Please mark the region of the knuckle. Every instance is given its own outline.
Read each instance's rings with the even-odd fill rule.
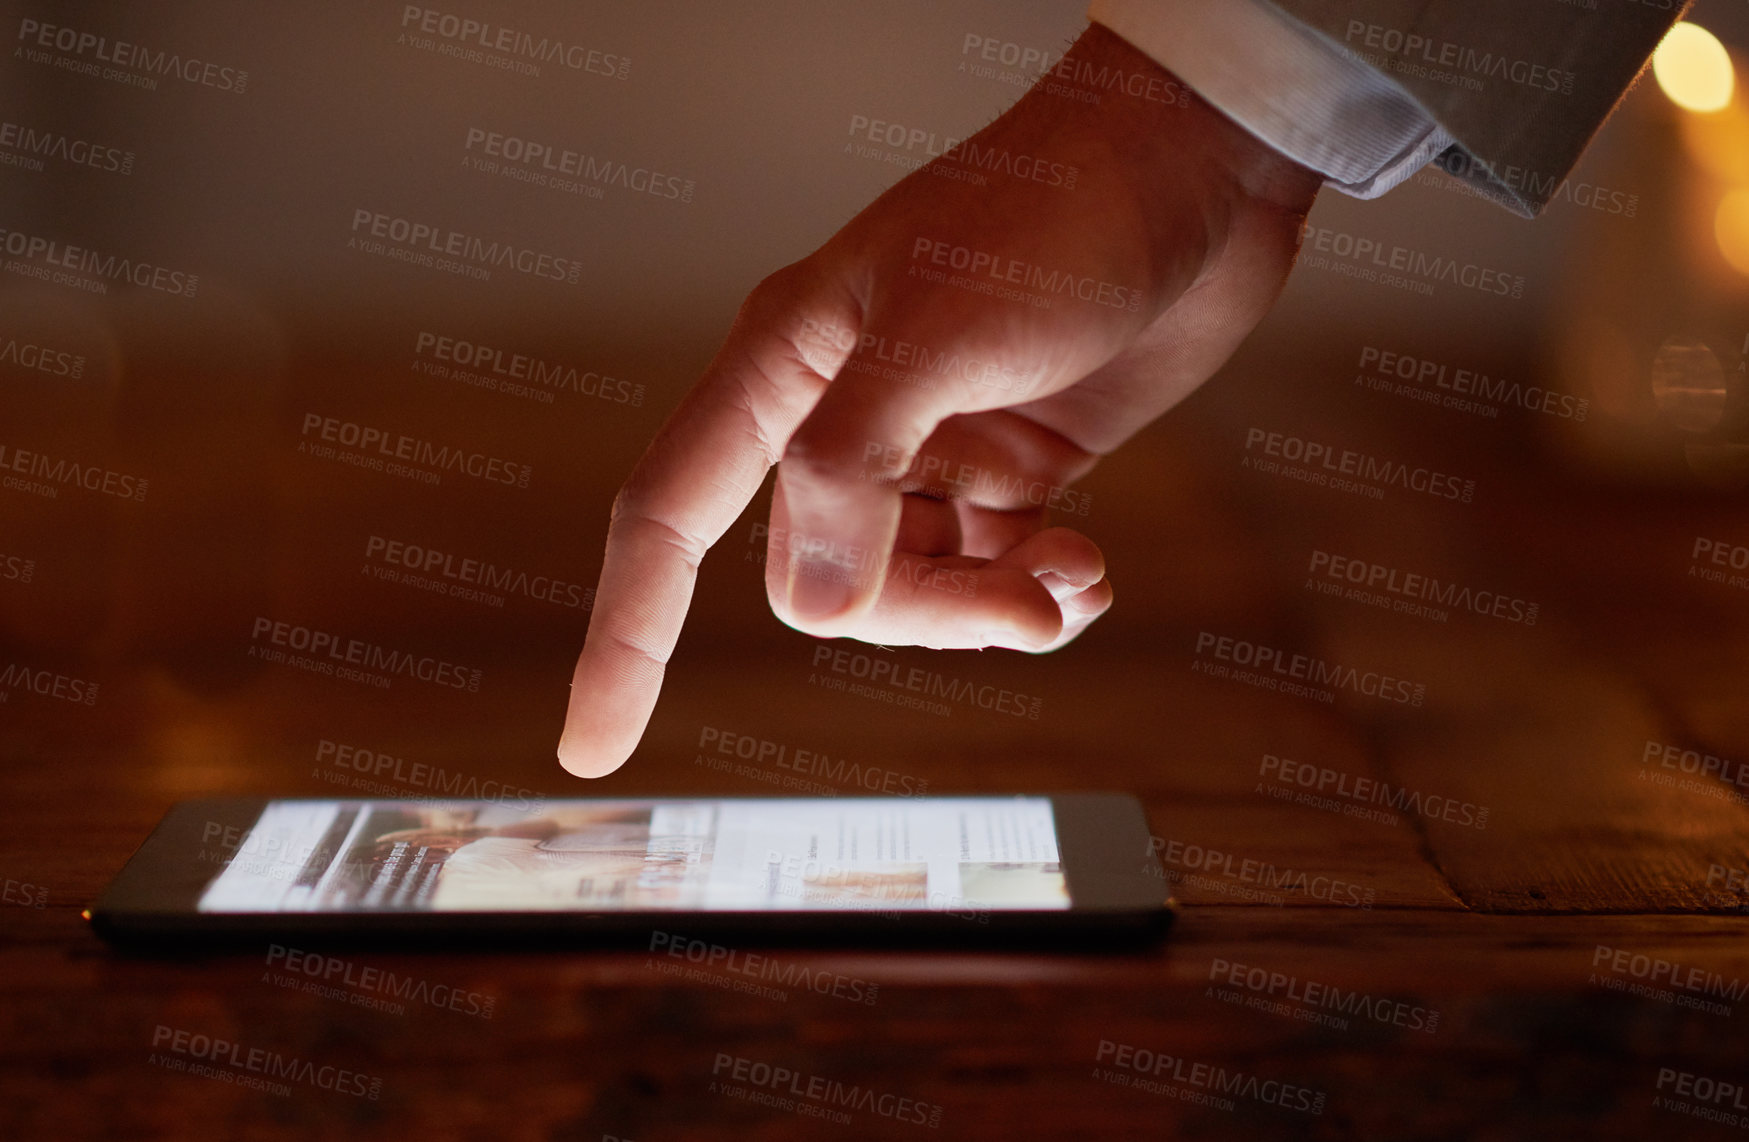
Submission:
[[[758,282],[743,301],[737,323],[766,323],[792,309],[804,292],[803,282],[808,275],[805,260],[792,263],[772,272]]]

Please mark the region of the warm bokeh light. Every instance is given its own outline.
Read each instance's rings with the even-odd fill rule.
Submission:
[[[1749,183],[1749,110],[1735,104],[1719,112],[1711,114],[1682,116],[1680,122],[1681,134],[1688,154],[1714,177],[1729,183]]]
[[[1698,112],[1713,112],[1725,108],[1731,101],[1734,77],[1731,61],[1724,47],[1714,35],[1698,25],[1684,21],[1676,24],[1663,39],[1653,56],[1653,72],[1661,89],[1673,102],[1687,110]]]
[[[1722,420],[1728,395],[1723,368],[1713,350],[1702,340],[1685,336],[1672,336],[1661,345],[1653,360],[1651,380],[1655,402],[1665,419],[1678,428],[1694,432],[1710,432]]]
[[[1720,203],[1715,218],[1715,233],[1719,248],[1725,259],[1739,272],[1749,276],[1749,188],[1738,188],[1727,193]]]

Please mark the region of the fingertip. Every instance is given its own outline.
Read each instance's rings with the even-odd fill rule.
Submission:
[[[615,732],[611,723],[603,724],[598,711],[574,706],[568,710],[556,752],[559,763],[567,772],[576,777],[590,779],[606,776],[621,767],[636,747],[638,737],[626,742],[621,734]]]
[[[1022,645],[1006,643],[1015,649],[1034,654],[1046,654],[1060,649],[1076,639],[1111,607],[1115,597],[1109,579],[1101,578],[1080,591],[1071,588],[1063,595],[1045,583],[1058,607],[1060,620],[1052,637],[1042,642],[1028,640]],[[1042,580],[1051,573],[1047,572],[1038,576]]]
[[[1034,578],[1041,590],[1033,593],[1009,612],[1004,628],[986,636],[987,644],[1030,652],[1039,652],[1052,646],[1062,634],[1066,617],[1058,602],[1050,593],[1048,587]]]
[[[1028,537],[1011,549],[991,561],[991,565],[1025,570],[1039,579],[1056,595],[1059,590],[1079,590],[1087,588],[1101,580],[1106,572],[1105,559],[1102,551],[1089,537],[1070,528],[1060,526],[1044,529]],[[1046,574],[1054,578],[1045,581]]]
[[[558,761],[567,772],[576,777],[587,779],[603,777],[615,771],[623,765],[626,757],[617,753],[583,746],[564,738],[560,743],[557,752]]]
[[[1068,594],[1059,600],[1066,613],[1071,612],[1081,615],[1096,617],[1110,608],[1114,601],[1114,592],[1109,578],[1103,578],[1082,590]]]

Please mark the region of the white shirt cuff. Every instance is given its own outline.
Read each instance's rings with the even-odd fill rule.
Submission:
[[[1262,0],[1092,0],[1089,16],[1166,67],[1222,113],[1281,154],[1323,174],[1329,186],[1359,198],[1375,198],[1409,178],[1455,142],[1424,108],[1395,82]]]

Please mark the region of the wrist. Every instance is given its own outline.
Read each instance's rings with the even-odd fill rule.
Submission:
[[[1323,181],[1321,174],[1291,159],[1239,126],[1150,56],[1101,24],[1092,24],[1028,94],[1032,112],[1048,118],[1068,118],[1071,129],[1099,142],[1113,168],[1126,171],[1135,193],[1175,202],[1187,191],[1194,191],[1205,207],[1242,198],[1261,206],[1300,216],[1308,212]]]

